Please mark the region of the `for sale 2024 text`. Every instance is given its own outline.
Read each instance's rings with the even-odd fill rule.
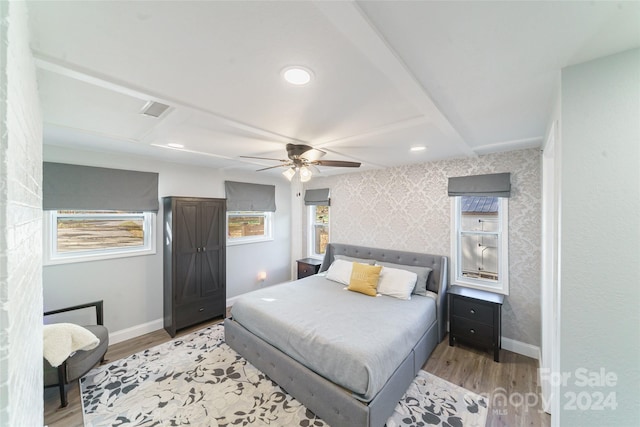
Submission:
[[[552,372],[548,369],[540,369],[540,377],[543,382],[547,381],[552,388],[557,387],[583,388],[578,391],[566,391],[563,395],[564,399],[561,403],[563,410],[595,410],[599,411],[606,410],[615,410],[617,407],[617,399],[616,392],[612,389],[617,385],[618,377],[615,372],[608,371],[604,368],[595,371],[584,368],[579,368],[572,372]]]

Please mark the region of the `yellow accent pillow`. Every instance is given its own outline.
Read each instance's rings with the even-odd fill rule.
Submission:
[[[353,291],[362,293],[371,296],[377,296],[377,286],[382,266],[375,266],[363,264],[354,261],[349,284],[347,289]]]

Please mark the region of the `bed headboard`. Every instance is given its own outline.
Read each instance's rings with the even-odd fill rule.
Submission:
[[[448,279],[448,258],[445,256],[403,251],[374,248],[352,245],[336,243],[329,243],[326,248],[325,256],[319,272],[326,271],[334,260],[335,255],[343,255],[357,258],[372,259],[377,261],[416,266],[429,267],[432,271],[427,280],[427,289],[437,293],[437,312],[440,336],[441,340],[446,332],[446,314],[447,308],[446,299]]]

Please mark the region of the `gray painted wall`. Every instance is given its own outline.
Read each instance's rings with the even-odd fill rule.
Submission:
[[[451,256],[450,221],[450,199],[447,195],[448,177],[500,172],[511,172],[512,196],[509,200],[509,245],[510,293],[503,308],[503,336],[534,346],[540,346],[540,252],[541,206],[540,153],[538,149],[529,149],[462,159],[446,160],[323,178],[313,178],[307,188],[331,188],[330,241],[385,248],[423,252]]]
[[[162,288],[163,284],[162,226],[157,226],[157,253],[153,255],[59,265],[46,266],[43,270],[44,304],[46,310],[99,299],[105,299],[105,323],[112,333],[156,321],[162,317]],[[159,196],[189,196],[225,198],[224,180],[232,180],[259,183],[256,174],[234,174],[220,170],[163,162],[141,157],[102,153],[51,146],[44,146],[44,160],[49,161],[155,172],[159,172]],[[227,247],[227,299],[261,287],[257,277],[259,271],[267,271],[267,277],[264,287],[290,279],[290,193],[288,180],[278,177],[260,176],[260,183],[276,185],[276,206],[273,241]],[[156,224],[162,224],[162,211],[159,211]]]
[[[560,371],[569,376],[560,393],[560,408],[558,424],[570,426],[637,425],[640,409],[640,236],[640,48],[564,69],[562,73],[561,104],[562,139],[561,148],[561,338]],[[602,369],[617,376],[616,385],[592,387],[581,386],[575,369],[584,369],[598,375]],[[594,393],[613,394],[618,406],[614,409],[590,410],[598,397]],[[569,400],[572,396],[578,399],[586,409],[580,410]]]

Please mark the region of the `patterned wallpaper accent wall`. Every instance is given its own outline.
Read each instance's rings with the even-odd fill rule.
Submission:
[[[451,256],[450,218],[451,210],[447,187],[449,177],[504,172],[511,172],[512,195],[509,201],[509,255],[510,293],[503,307],[503,336],[539,347],[541,338],[540,298],[541,230],[541,162],[539,149],[527,149],[470,158],[452,159],[328,177],[313,177],[307,188],[331,188],[331,241],[383,248],[431,253]]]

